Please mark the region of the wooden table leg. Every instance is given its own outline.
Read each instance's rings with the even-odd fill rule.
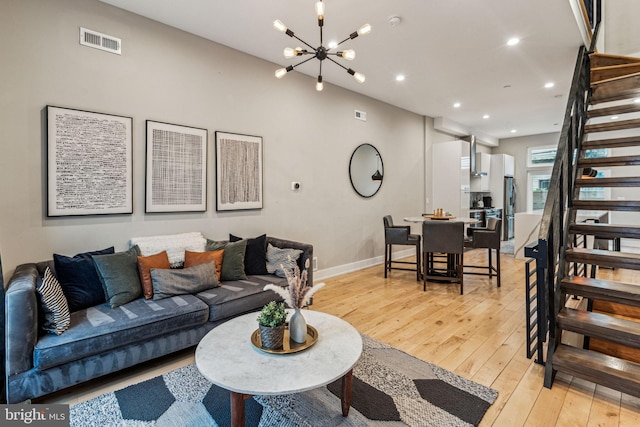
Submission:
[[[245,404],[244,402],[247,396],[241,393],[232,392],[230,392],[231,416],[231,423],[232,427],[245,427]]]
[[[344,417],[348,416],[351,404],[352,396],[352,370],[351,370],[345,374],[342,379],[342,396],[341,400],[342,408],[342,414]]]

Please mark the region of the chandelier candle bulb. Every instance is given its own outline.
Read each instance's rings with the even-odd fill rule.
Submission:
[[[277,20],[273,22],[273,25],[275,29],[281,32],[286,32],[287,28],[282,21],[278,20]]]
[[[356,54],[355,51],[350,49],[351,50],[346,50],[338,53],[343,57],[343,58],[350,61],[354,59],[355,59]]]
[[[298,55],[298,53],[295,49],[288,47],[284,49],[284,57],[288,59],[292,58]]]
[[[323,81],[322,76],[318,76],[317,82],[316,85],[316,90],[318,91],[322,91],[323,89]]]
[[[323,20],[325,11],[325,6],[323,2],[322,1],[318,1],[315,5],[315,9],[318,19],[319,20]]]
[[[370,33],[372,29],[371,25],[369,24],[365,24],[357,30],[358,35],[365,35]]]

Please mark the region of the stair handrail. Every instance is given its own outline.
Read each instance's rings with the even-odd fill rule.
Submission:
[[[561,301],[560,282],[568,272],[564,259],[565,247],[571,244],[568,238],[568,224],[575,219],[575,212],[568,214],[576,190],[574,185],[578,175],[577,160],[581,147],[590,95],[590,67],[589,54],[594,51],[600,26],[600,16],[601,0],[594,0],[598,11],[594,34],[589,47],[581,46],[578,53],[561,131],[551,177],[551,185],[548,192],[539,229],[537,242],[525,246],[525,256],[536,260],[536,283],[538,296],[545,301],[537,306],[537,342],[544,342],[548,332],[547,361],[551,357],[561,337],[556,337],[556,317],[562,305]],[[544,363],[543,357],[539,354],[535,362]]]

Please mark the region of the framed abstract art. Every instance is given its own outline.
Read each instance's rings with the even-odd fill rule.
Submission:
[[[132,118],[123,116],[99,113],[53,106],[46,106],[47,128],[47,217],[62,216],[113,214],[129,214],[133,213],[132,190]]]
[[[146,212],[173,212],[206,211],[207,197],[207,129],[190,127],[147,120],[146,125]]]
[[[263,208],[263,198],[262,173],[263,169],[262,154],[262,137],[215,131],[216,163],[216,211],[259,209]]]

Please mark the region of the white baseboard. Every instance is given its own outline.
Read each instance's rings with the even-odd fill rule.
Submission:
[[[318,282],[326,279],[353,272],[377,265],[383,264],[384,260],[384,255],[372,258],[363,260],[347,264],[337,266],[326,269],[318,270],[313,273],[314,277],[314,282]],[[405,250],[399,251],[393,253],[393,260],[409,257],[415,255],[415,249],[409,249]],[[384,274],[382,270],[380,274]]]

